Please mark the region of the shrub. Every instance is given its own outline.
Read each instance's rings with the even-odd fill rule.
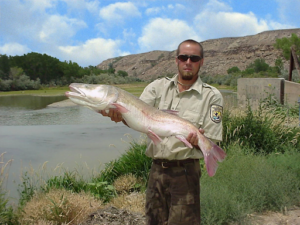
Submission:
[[[95,179],[97,181],[106,181],[112,184],[117,178],[123,175],[130,174],[134,175],[135,177],[140,178],[146,183],[148,178],[149,171],[151,167],[152,159],[145,155],[146,143],[139,144],[136,142],[132,142],[129,150],[122,154],[120,158],[105,165],[105,169],[101,172],[100,176]]]
[[[223,117],[223,142],[221,143],[224,148],[233,143],[235,143],[252,149],[253,153],[262,153],[266,154],[274,152],[284,152],[286,147],[290,145],[299,148],[300,146],[300,135],[299,128],[294,126],[287,126],[286,114],[278,113],[274,113],[274,109],[267,107],[263,108],[262,104],[258,111],[253,111],[249,103],[246,111],[235,114],[225,110]]]
[[[236,67],[229,68],[227,71],[228,74],[237,73],[237,72],[241,72],[241,71],[238,67],[234,66]]]
[[[283,211],[285,207],[290,207],[299,204],[300,198],[300,192],[299,188],[300,184],[296,171],[299,173],[299,163],[296,163],[300,156],[299,152],[289,156],[285,154],[273,155],[269,158],[261,155],[244,155],[244,152],[254,152],[250,149],[242,149],[237,145],[230,145],[231,150],[226,160],[220,164],[218,171],[213,179],[208,176],[205,171],[201,179],[201,211],[203,224],[230,224],[234,221],[238,224],[247,224],[247,215],[257,212],[261,212],[270,210],[279,211]],[[287,160],[295,157],[292,163]],[[280,164],[285,161],[284,165]]]
[[[46,194],[39,193],[35,194],[31,200],[23,207],[20,219],[21,224],[38,224],[44,221],[51,222],[57,224],[62,224],[66,223],[71,224],[79,224],[85,221],[91,213],[96,211],[102,207],[101,201],[96,200],[90,195],[86,193],[73,193],[70,191],[62,189],[52,189]]]
[[[117,193],[124,194],[128,194],[138,189],[141,185],[141,181],[138,180],[134,175],[130,174],[126,174],[119,177],[114,181],[113,186],[114,186]]]

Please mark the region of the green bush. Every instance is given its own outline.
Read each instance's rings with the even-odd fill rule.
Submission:
[[[139,144],[136,142],[132,142],[130,148],[123,154],[122,154],[120,158],[109,163],[105,165],[105,169],[101,172],[100,176],[96,178],[94,182],[99,182],[108,181],[111,185],[115,179],[123,175],[127,174],[131,174],[138,178],[142,178],[144,182],[147,182],[150,168],[151,168],[152,159],[145,155],[145,151],[147,146],[146,143]]]
[[[242,71],[237,67],[235,67],[237,66],[233,67],[227,70],[227,73],[230,74],[240,72]]]
[[[254,150],[248,149],[249,150],[242,149],[237,145],[232,145],[227,159],[221,163],[214,178],[209,177],[205,171],[201,179],[201,210],[203,224],[229,224],[233,222],[238,222],[238,224],[246,224],[247,220],[247,215],[256,212],[261,212],[270,210],[279,211],[283,211],[285,206],[288,208],[294,205],[298,205],[300,200],[300,180],[298,176],[300,171],[298,163],[296,163],[300,158],[300,153],[274,155],[268,158],[261,155],[243,155],[245,151],[251,152]],[[293,157],[296,159],[291,162],[287,161]],[[281,165],[282,161],[286,164]]]
[[[248,105],[246,112],[241,114],[233,115],[230,111],[225,111],[223,117],[223,138],[222,147],[227,148],[230,144],[235,143],[252,149],[253,153],[262,153],[266,154],[276,152],[284,152],[287,146],[293,146],[299,149],[300,147],[300,130],[298,127],[288,126],[286,123],[286,114],[278,113],[274,110],[266,110],[271,107],[269,106],[265,108],[260,107],[258,111],[253,111],[250,105]]]

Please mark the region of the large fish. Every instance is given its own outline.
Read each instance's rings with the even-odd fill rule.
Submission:
[[[199,132],[198,128],[188,121],[179,117],[179,116],[162,111],[150,106],[135,96],[119,88],[108,85],[97,85],[89,84],[73,83],[69,86],[71,91],[66,92],[66,96],[75,103],[89,108],[98,112],[101,110],[106,110],[110,108],[115,108],[119,111],[129,127],[133,129],[146,134],[152,140],[154,144],[158,144],[162,139],[160,138],[174,135],[188,147],[193,148],[193,147],[185,138],[191,133],[196,133],[198,138],[198,145],[203,153],[206,166],[209,176],[214,176],[218,166],[217,161],[223,161],[226,155],[222,149]]]

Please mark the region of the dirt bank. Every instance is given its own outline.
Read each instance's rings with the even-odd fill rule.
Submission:
[[[118,209],[114,207],[107,207],[96,212],[90,215],[89,219],[81,225],[94,225],[98,224],[109,225],[141,225],[145,224],[145,216],[141,214],[131,212],[127,210]],[[295,207],[290,210],[288,210],[284,213],[273,212],[269,212],[261,214],[253,214],[249,215],[249,219],[252,225],[300,225],[300,207]],[[236,224],[231,224],[234,225]]]

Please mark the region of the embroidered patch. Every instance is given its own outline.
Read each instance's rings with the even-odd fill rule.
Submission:
[[[218,105],[211,105],[210,114],[211,120],[216,123],[220,123],[222,121],[223,107]]]

